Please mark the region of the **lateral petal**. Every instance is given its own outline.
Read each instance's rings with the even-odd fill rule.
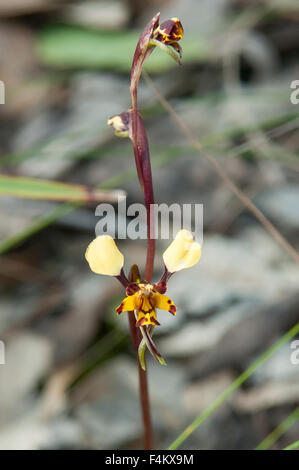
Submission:
[[[132,311],[137,309],[138,307],[138,293],[136,293],[133,295],[125,297],[123,301],[121,303],[116,309],[117,316],[118,315],[120,314],[124,311]]]
[[[177,309],[175,305],[171,299],[167,296],[163,294],[155,293],[154,296],[154,301],[155,307],[169,312],[173,315],[176,315],[176,311]]]

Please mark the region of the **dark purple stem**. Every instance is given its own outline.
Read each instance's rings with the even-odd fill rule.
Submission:
[[[145,205],[147,213],[147,255],[145,272],[144,277],[148,282],[151,282],[153,270],[155,251],[154,224],[154,218],[152,213],[153,209],[154,199],[150,158],[149,145],[142,118],[137,108],[131,110],[132,122],[132,138],[133,142],[135,159],[137,168],[141,175],[140,181],[144,195]]]
[[[174,273],[169,272],[166,266],[164,266],[164,271],[163,275],[162,275],[160,280],[159,283],[163,283],[167,284],[168,281],[173,274]]]
[[[120,274],[117,276],[115,276],[122,285],[126,288],[128,286],[129,282],[129,281],[126,276],[122,267]]]
[[[131,118],[132,116],[132,139],[134,150],[135,160],[140,183],[144,194],[145,203],[147,214],[147,255],[145,272],[144,277],[148,282],[151,282],[153,270],[155,251],[155,239],[152,235],[154,234],[153,219],[151,212],[153,210],[154,198],[150,158],[149,145],[143,121],[138,109],[138,86],[142,70],[144,63],[151,53],[153,48],[149,46],[149,42],[152,36],[154,29],[159,25],[159,12],[148,24],[141,35],[137,44],[133,59],[131,73],[131,82],[130,89],[132,101]]]
[[[153,50],[149,46],[149,41],[159,21],[159,13],[148,24],[140,37],[134,54],[131,73],[131,82],[130,89],[132,101],[132,107],[129,111],[131,115],[131,134],[138,177],[140,182],[144,197],[147,214],[147,252],[146,265],[144,277],[149,283],[152,278],[155,250],[155,238],[150,235],[154,233],[153,221],[151,216],[151,212],[154,202],[149,146],[147,137],[143,121],[138,109],[138,85],[144,62]],[[133,344],[135,348],[138,367],[140,396],[144,428],[144,433],[145,449],[152,449],[153,444],[149,396],[147,382],[147,372],[141,368],[138,355],[138,347],[142,339],[140,330],[136,326],[135,317],[133,312],[129,312],[129,319]],[[130,281],[136,282],[134,270],[131,270]]]

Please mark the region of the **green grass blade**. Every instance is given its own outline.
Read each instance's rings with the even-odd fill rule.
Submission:
[[[175,450],[210,416],[224,401],[248,379],[254,372],[284,344],[299,333],[299,323],[298,323],[293,327],[273,345],[266,351],[245,370],[218,398],[215,402],[211,405],[188,426],[172,443],[168,448],[168,450]]]
[[[291,444],[282,450],[296,450],[294,449],[299,448],[299,440]]]
[[[14,235],[3,240],[0,244],[0,255],[15,247],[27,239],[50,225],[83,205],[83,203],[67,202],[56,207],[40,217],[39,217],[28,227]],[[136,177],[135,170],[133,169],[122,173],[115,177],[111,178],[100,184],[95,188],[102,190],[111,190],[120,186],[125,182]]]
[[[283,421],[257,446],[255,450],[267,450],[299,419],[299,407],[298,407]]]
[[[12,176],[0,174],[0,195],[5,195],[23,198],[46,200],[69,201],[80,202],[101,201],[112,202],[117,201],[117,194],[93,189],[83,185],[77,185],[36,178],[30,178],[18,176]]]

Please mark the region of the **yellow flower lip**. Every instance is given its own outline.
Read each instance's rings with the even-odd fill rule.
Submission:
[[[201,255],[201,247],[199,243],[195,242],[191,233],[184,229],[178,232],[175,238],[163,254],[163,259],[166,267],[169,272],[172,273],[194,266],[199,260]]]
[[[136,327],[150,325],[154,326],[160,324],[157,319],[156,314],[156,308],[167,311],[173,315],[176,315],[176,307],[170,298],[156,291],[154,285],[147,283],[140,283],[138,291],[126,297],[116,309],[116,313],[119,315],[124,311],[136,311]]]
[[[124,258],[123,254],[119,251],[112,237],[108,235],[102,235],[95,238],[89,245],[84,256],[89,264],[90,268],[94,273],[112,276],[118,276],[122,269],[124,262]]]

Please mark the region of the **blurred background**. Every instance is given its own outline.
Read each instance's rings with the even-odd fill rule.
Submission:
[[[248,195],[294,247],[298,250],[299,208],[299,105],[291,104],[291,82],[299,78],[299,6],[297,0],[69,0],[12,0],[0,3],[0,78],[5,86],[5,105],[0,105],[0,237],[0,338],[5,344],[6,365],[0,365],[0,449],[134,449],[143,448],[135,358],[131,346],[126,314],[117,319],[114,309],[124,295],[116,280],[92,274],[84,258],[85,249],[94,236],[96,201],[70,202],[72,190],[81,194],[99,183],[102,188],[127,191],[129,203],[142,202],[130,142],[115,138],[106,118],[129,108],[129,69],[139,33],[158,10],[162,20],[179,16],[185,28],[183,66],[179,67],[166,55],[156,49],[145,68],[162,94],[166,97],[209,154],[213,155],[236,183]],[[169,365],[166,369],[147,357],[156,447],[165,449],[180,432],[215,399],[245,368],[299,320],[298,268],[292,258],[283,250],[232,193],[204,156],[191,146],[162,107],[151,87],[143,79],[140,84],[140,103],[150,141],[156,203],[204,203],[204,242],[202,259],[197,267],[177,274],[170,280],[168,292],[178,307],[177,318],[160,311],[161,326],[154,332],[158,347]],[[299,406],[299,365],[291,364],[289,342],[267,361],[182,444],[186,449],[253,449]],[[129,266],[133,261],[144,267],[145,241],[122,240],[118,244]],[[276,434],[272,448],[281,448],[299,438],[299,423],[293,418],[281,433]],[[36,184],[27,178],[69,183],[68,190],[57,202],[59,187],[44,182]],[[162,267],[161,254],[168,244],[164,241],[157,246],[155,280],[160,278]]]

